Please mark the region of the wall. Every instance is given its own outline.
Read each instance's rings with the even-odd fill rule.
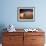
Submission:
[[[46,5],[46,0],[0,0],[0,32],[3,26],[3,28],[10,24],[12,24],[17,28],[28,28],[30,27],[37,28],[37,27],[42,28],[46,33],[46,7],[45,3]],[[35,7],[35,22],[18,22],[17,19],[17,7]]]
[[[16,25],[14,26],[18,28],[20,27],[24,28],[35,27],[39,27],[46,28],[46,7],[45,3],[46,5],[46,0],[45,0],[41,2],[41,0],[34,0],[36,1],[32,0],[17,0],[19,1],[13,0],[1,0],[1,9],[0,22],[0,26],[2,24],[6,26],[10,24]],[[17,7],[35,7],[35,22],[18,22],[17,19]]]

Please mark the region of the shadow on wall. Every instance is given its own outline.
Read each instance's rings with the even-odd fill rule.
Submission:
[[[5,29],[4,31],[5,25],[4,24],[0,24],[0,43],[2,43],[2,40],[3,32],[7,31]]]

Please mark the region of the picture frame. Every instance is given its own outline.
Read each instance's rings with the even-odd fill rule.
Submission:
[[[18,7],[17,10],[17,21],[24,22],[34,22],[35,20],[35,7]]]

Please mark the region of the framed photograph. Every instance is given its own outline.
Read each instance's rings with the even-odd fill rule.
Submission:
[[[18,7],[17,10],[17,20],[19,21],[26,22],[30,21],[29,22],[33,21],[31,22],[35,21],[35,8],[33,7]]]

